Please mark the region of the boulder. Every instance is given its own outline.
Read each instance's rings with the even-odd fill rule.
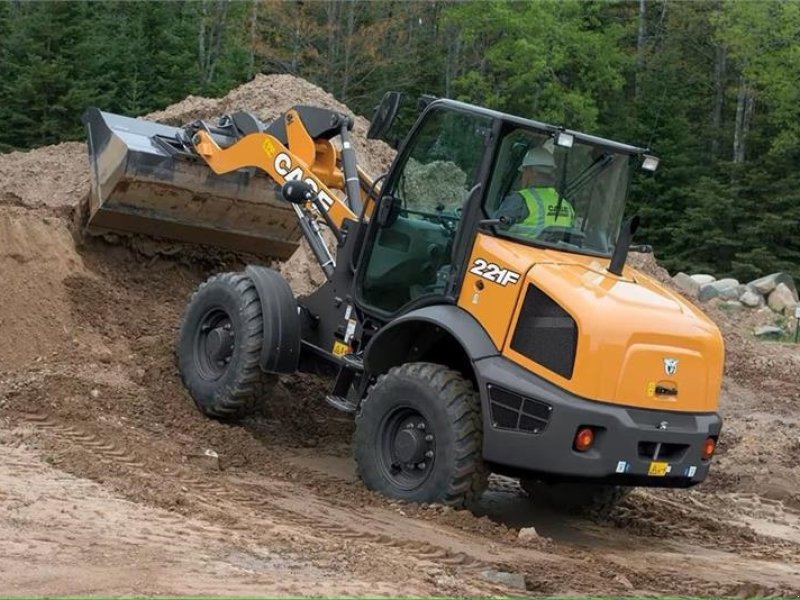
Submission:
[[[701,285],[698,294],[698,298],[700,302],[706,302],[710,300],[719,296],[719,292],[717,288],[711,283],[706,283],[708,284]]]
[[[748,284],[763,295],[768,296],[780,283],[785,284],[792,292],[796,302],[798,299],[798,291],[791,275],[783,272],[777,272],[753,281]]]
[[[756,337],[767,338],[772,338],[779,339],[784,335],[784,331],[780,327],[772,326],[761,326],[754,329],[754,334]]]
[[[702,285],[700,287],[698,298],[702,303],[716,297],[722,300],[736,300],[739,296],[739,283],[736,279],[726,278]]]
[[[533,526],[529,526],[520,529],[518,533],[518,538],[520,542],[526,543],[535,542],[540,540],[540,536],[536,530]]]
[[[745,306],[752,308],[757,308],[761,306],[765,303],[764,297],[757,291],[753,288],[747,288],[739,297],[739,301]]]
[[[716,279],[714,276],[706,274],[695,274],[690,276],[697,284],[701,286],[716,281]]]
[[[714,286],[719,292],[718,297],[723,300],[736,300],[739,296],[739,283],[736,279],[730,278],[725,278],[711,283],[710,285]]]
[[[700,289],[700,284],[691,277],[685,273],[679,272],[671,279],[681,292],[692,297],[697,297]]]
[[[784,314],[788,316],[793,316],[797,304],[796,295],[785,283],[778,283],[772,292],[768,295],[768,304],[770,308],[776,312]]]
[[[526,588],[524,576],[519,573],[514,573],[492,569],[487,569],[481,572],[481,576],[486,580],[501,584],[506,586],[524,591]]]

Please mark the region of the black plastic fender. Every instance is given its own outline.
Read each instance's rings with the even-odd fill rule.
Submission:
[[[414,345],[420,324],[426,324],[432,327],[437,327],[448,333],[459,342],[472,362],[500,353],[487,333],[474,317],[464,310],[452,304],[441,304],[413,310],[399,317],[381,329],[370,341],[365,350],[364,363],[366,372],[373,374],[383,373],[393,366],[406,362],[409,348]]]
[[[244,273],[252,280],[259,297],[263,319],[263,344],[261,350],[260,364],[263,371],[275,373],[292,373],[296,371],[299,363],[301,335],[300,322],[297,302],[289,285],[280,273],[268,268],[248,264]]]

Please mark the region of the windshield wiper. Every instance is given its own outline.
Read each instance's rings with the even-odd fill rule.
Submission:
[[[617,156],[606,152],[593,161],[590,165],[575,177],[566,187],[564,195],[570,197],[586,185],[586,184],[608,168]]]

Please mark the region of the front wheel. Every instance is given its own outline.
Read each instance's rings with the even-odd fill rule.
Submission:
[[[631,489],[623,486],[579,483],[547,483],[536,480],[526,479],[520,479],[520,486],[532,499],[536,505],[547,507],[565,513],[604,517],[608,515],[618,503],[628,495]]]
[[[187,307],[181,324],[177,351],[179,368],[183,383],[198,407],[207,415],[223,419],[232,419],[247,416],[255,411],[267,392],[277,382],[277,376],[265,373],[260,367],[259,361],[263,337],[263,318],[261,305],[252,280],[242,273],[224,273],[210,278],[199,287],[192,297]]]
[[[486,487],[488,474],[482,458],[482,425],[479,398],[471,383],[459,373],[441,365],[429,363],[409,363],[392,369],[380,378],[368,394],[357,417],[354,441],[355,455],[359,475],[366,486],[393,498],[417,502],[432,502],[464,507],[478,499]]]

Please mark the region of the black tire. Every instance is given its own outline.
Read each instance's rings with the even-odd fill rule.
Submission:
[[[212,277],[202,284],[193,295],[185,311],[180,329],[177,352],[179,369],[183,383],[200,410],[210,416],[222,419],[237,419],[254,413],[270,388],[277,382],[277,376],[265,373],[259,364],[263,335],[262,309],[253,282],[242,273],[224,273]]]
[[[561,512],[589,516],[603,517],[608,516],[617,504],[629,494],[631,488],[622,486],[581,483],[547,483],[535,480],[525,479],[520,479],[520,486],[532,499],[535,504]]]
[[[479,398],[471,383],[459,373],[441,365],[429,363],[409,363],[392,369],[380,377],[363,402],[357,416],[354,443],[355,460],[360,478],[368,488],[393,498],[416,502],[435,502],[457,507],[470,505],[477,500],[486,488],[489,473],[482,458],[482,423]]]

